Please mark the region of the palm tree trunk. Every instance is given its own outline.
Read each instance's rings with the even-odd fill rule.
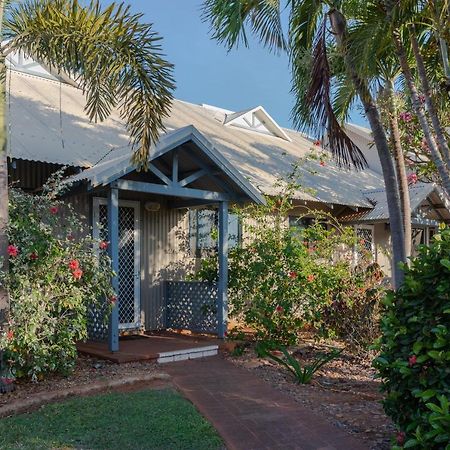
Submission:
[[[410,25],[410,39],[412,46],[417,66],[418,73],[422,88],[423,93],[428,111],[437,139],[437,141],[447,167],[448,172],[450,169],[450,151],[438,114],[433,101],[431,89],[428,79],[423,59],[415,33],[415,29],[414,25]]]
[[[391,234],[393,253],[393,285],[394,289],[398,289],[403,283],[404,277],[404,273],[399,264],[406,261],[404,233],[399,191],[397,181],[396,174],[385,131],[383,127],[378,109],[365,83],[359,77],[354,68],[353,62],[349,54],[346,50],[345,40],[346,24],[344,16],[337,9],[330,9],[329,14],[332,31],[343,56],[346,69],[350,76],[362,103],[373,134],[375,145],[377,149],[382,168],[388,206]]]
[[[1,270],[8,271],[8,255],[7,251],[8,241],[7,233],[8,217],[8,179],[6,130],[5,123],[5,91],[6,69],[4,56],[0,54],[0,153],[0,245]],[[7,325],[7,320],[9,309],[9,300],[7,291],[4,287],[0,286],[0,332],[4,331]],[[2,30],[4,7],[4,0],[0,0],[0,36],[3,35]],[[0,369],[2,369],[3,355],[0,347]]]
[[[403,73],[408,85],[414,110],[418,118],[431,154],[431,158],[436,167],[440,177],[444,189],[450,196],[450,177],[449,172],[445,165],[432,132],[421,104],[412,73],[407,58],[405,50],[399,35],[398,30],[393,30],[393,39],[396,47],[396,51]]]
[[[392,80],[387,80],[386,85],[390,132],[394,159],[396,167],[401,206],[403,219],[403,223],[405,242],[405,255],[408,259],[411,255],[411,239],[412,235],[411,214],[411,208],[408,183],[404,155],[401,142],[397,116],[397,109],[395,105],[394,88]]]

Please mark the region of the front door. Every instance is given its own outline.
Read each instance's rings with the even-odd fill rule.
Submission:
[[[139,202],[119,200],[119,264],[118,281],[119,329],[132,329],[140,327],[140,249]],[[94,198],[93,209],[93,234],[94,238],[108,241],[107,214],[107,203],[106,199],[100,198]]]

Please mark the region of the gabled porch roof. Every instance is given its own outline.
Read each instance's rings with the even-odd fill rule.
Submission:
[[[141,192],[184,198],[193,198],[211,201],[229,201],[239,203],[251,201],[261,204],[265,202],[264,198],[260,192],[214,147],[210,141],[192,125],[165,133],[151,151],[148,171],[136,172],[136,167],[131,163],[129,154],[123,154],[118,157],[112,157],[68,179],[69,183],[85,182],[90,190],[115,183],[120,190],[133,190]]]

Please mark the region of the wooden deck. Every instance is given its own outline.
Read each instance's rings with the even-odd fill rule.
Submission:
[[[100,359],[108,360],[119,364],[123,363],[152,360],[163,363],[212,356],[217,354],[220,340],[213,338],[188,336],[175,333],[170,333],[166,332],[157,334],[124,336],[120,338],[119,345],[119,352],[109,352],[107,343],[99,342],[95,342],[77,343],[77,349],[79,354],[86,355]]]

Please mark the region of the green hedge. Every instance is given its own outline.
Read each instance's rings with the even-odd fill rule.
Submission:
[[[433,238],[433,243],[428,247],[423,246],[409,268],[405,268],[406,276],[404,285],[398,292],[389,294],[385,301],[385,309],[382,321],[382,337],[380,343],[380,355],[374,363],[382,379],[382,387],[386,395],[384,406],[386,412],[399,427],[395,448],[450,449],[450,419],[449,406],[450,384],[450,229],[446,228]]]

